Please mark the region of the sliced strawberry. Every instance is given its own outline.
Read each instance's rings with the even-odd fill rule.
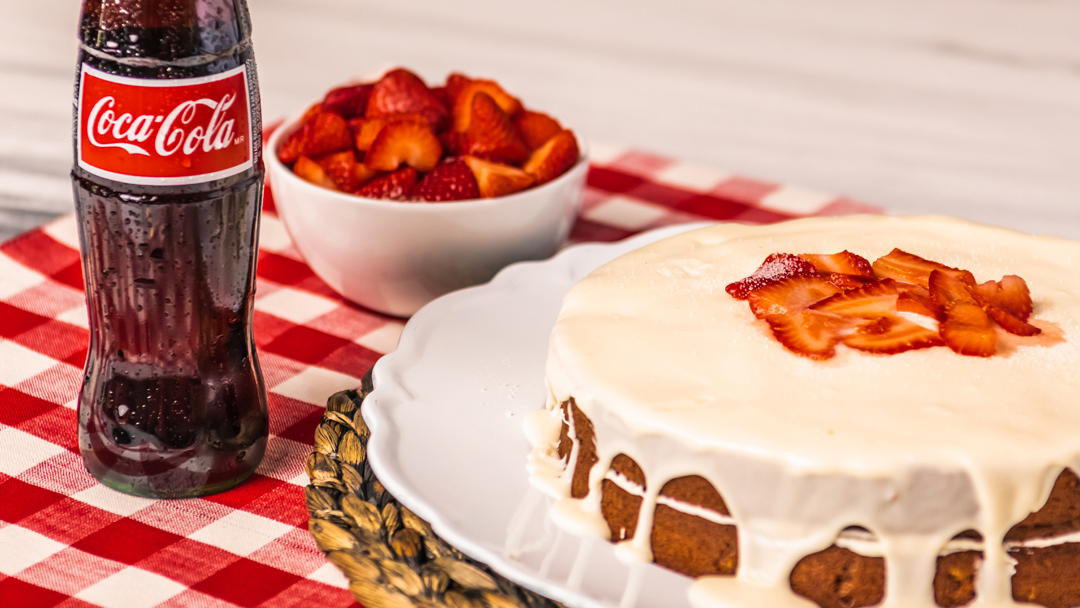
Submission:
[[[357,160],[355,154],[352,150],[346,150],[333,153],[314,159],[330,178],[339,190],[347,192],[353,192],[360,186],[359,175],[356,170]]]
[[[462,160],[470,167],[477,181],[481,197],[490,198],[510,194],[525,189],[532,185],[534,178],[525,172],[511,166],[493,162],[473,156],[465,156]]]
[[[859,288],[837,293],[815,304],[811,307],[815,310],[864,319],[877,319],[895,312],[897,299],[899,293],[896,282],[890,279],[886,279],[867,284]]]
[[[851,275],[839,273],[830,273],[825,276],[832,284],[843,290],[856,289],[863,287],[867,282]]]
[[[427,125],[413,122],[392,122],[381,129],[369,148],[364,161],[370,168],[382,171],[395,171],[403,162],[420,171],[429,171],[437,165],[442,155],[442,148],[438,139]]]
[[[404,200],[410,196],[418,178],[417,170],[411,167],[407,167],[393,173],[374,179],[358,190],[357,194],[364,197],[391,200]]]
[[[354,140],[354,146],[357,151],[367,152],[382,128],[390,124],[401,122],[406,122],[424,126],[429,126],[427,121],[421,114],[395,114],[369,118],[357,118],[349,121],[350,127],[355,135]]]
[[[490,160],[512,164],[520,164],[529,158],[530,152],[511,120],[490,95],[482,90],[471,96],[471,119],[468,126],[464,131],[464,147],[458,153],[482,157]]]
[[[448,79],[448,96],[453,100],[453,130],[461,132],[467,131],[474,117],[473,112],[473,99],[477,94],[482,93],[490,97],[506,115],[512,116],[523,109],[520,101],[507,93],[493,80],[473,79],[463,85],[460,90],[452,90]]]
[[[727,293],[739,300],[745,300],[750,292],[786,278],[798,276],[818,276],[818,272],[814,266],[796,255],[784,253],[775,253],[768,256],[759,268],[755,270],[753,274],[745,278],[727,285],[725,289]]]
[[[916,284],[927,288],[930,272],[936,269],[947,270],[951,268],[896,248],[890,253],[874,261],[872,268],[877,278],[891,278],[897,281]]]
[[[988,306],[985,311],[995,322],[1009,333],[1020,336],[1031,336],[1040,334],[1042,329],[1023,320],[1002,309],[992,306]]]
[[[972,293],[974,289],[974,279],[965,271],[945,271],[938,269],[931,271],[928,282],[931,299],[940,309],[940,334],[945,343],[954,351],[964,355],[990,357],[996,350],[997,333],[991,325],[989,317]]]
[[[580,156],[580,152],[576,138],[572,131],[564,130],[550,139],[542,146],[534,151],[522,169],[536,178],[535,185],[543,184],[556,178],[564,173],[576,164]]]
[[[306,156],[301,156],[297,159],[292,171],[299,177],[313,184],[333,190],[337,189],[335,182],[318,163]]]
[[[291,163],[301,156],[317,156],[331,152],[347,149],[352,146],[352,137],[348,124],[343,117],[335,113],[323,111],[319,112],[302,123],[300,127],[286,138],[278,152],[278,158],[284,163]]]
[[[944,319],[940,315],[946,314],[949,308],[961,304],[967,304],[982,308],[981,304],[975,296],[975,281],[971,273],[965,270],[947,269],[938,269],[932,271],[928,277],[928,289],[931,301],[940,314],[938,319]]]
[[[853,328],[853,321],[838,315],[810,310],[804,310],[791,315],[778,314],[764,317],[777,340],[786,348],[797,354],[813,359],[822,360],[835,357],[835,347]]]
[[[365,83],[341,87],[333,89],[326,94],[322,102],[322,106],[325,110],[337,113],[347,119],[365,116],[366,108],[374,83]]]
[[[938,318],[939,313],[939,309],[934,303],[930,296],[928,289],[918,286],[914,286],[911,288],[900,292],[896,304],[897,311],[902,312],[907,312],[924,315],[933,318]]]
[[[1030,292],[1025,280],[1015,275],[1005,275],[1001,281],[988,281],[977,286],[977,292],[983,299],[987,303],[1006,312],[1022,321],[1026,321],[1030,317],[1033,307]]]
[[[412,192],[413,199],[434,202],[463,200],[480,198],[480,190],[476,179],[470,167],[461,159],[450,159],[440,164],[423,178]]]
[[[563,129],[558,121],[546,114],[527,110],[523,110],[514,117],[514,122],[526,144],[531,150],[535,150],[543,145],[554,136],[560,133]]]
[[[821,273],[837,273],[867,279],[874,279],[875,277],[873,269],[869,261],[864,258],[849,251],[845,250],[835,254],[800,254],[799,257],[811,263]]]
[[[944,342],[938,332],[897,316],[887,315],[862,326],[842,340],[845,345],[860,350],[880,354],[895,354],[911,350],[943,345]]]
[[[821,276],[794,276],[769,284],[749,293],[746,298],[753,313],[759,319],[772,315],[796,313],[826,299],[839,294],[841,290]]]
[[[385,73],[372,89],[366,109],[366,116],[370,118],[392,114],[414,113],[423,115],[434,130],[439,131],[449,126],[449,111],[437,96],[433,94],[419,77],[407,70],[399,68]]]

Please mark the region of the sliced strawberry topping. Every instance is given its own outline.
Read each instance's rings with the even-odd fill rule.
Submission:
[[[928,289],[920,286],[912,286],[911,288],[900,292],[896,304],[897,311],[914,313],[924,315],[933,318],[937,318],[940,311],[931,298]]]
[[[527,110],[523,110],[515,116],[514,121],[526,144],[531,150],[535,150],[543,145],[553,137],[561,132],[563,128],[559,122],[546,114]]]
[[[414,113],[423,115],[434,130],[441,130],[449,126],[449,111],[443,103],[426,85],[418,76],[407,70],[400,68],[387,72],[374,86],[370,93],[365,115],[369,118],[391,114]]]
[[[977,286],[978,293],[986,303],[1002,310],[1023,321],[1028,319],[1032,311],[1033,307],[1029,289],[1024,279],[1015,275],[1005,275],[1001,281],[988,281]]]
[[[393,173],[374,179],[358,190],[357,194],[364,197],[394,200],[403,200],[409,197],[417,181],[418,175],[416,169],[407,167]]]
[[[821,273],[837,273],[871,280],[875,278],[873,269],[869,261],[864,258],[849,251],[845,250],[835,254],[801,254],[799,257],[811,263]]]
[[[811,310],[804,310],[791,315],[778,314],[765,317],[774,335],[783,346],[795,353],[812,359],[821,360],[832,358],[835,354],[835,347],[854,326],[853,321],[838,315]]]
[[[928,287],[929,274],[936,269],[947,270],[951,268],[942,264],[928,260],[895,248],[890,253],[874,261],[872,268],[877,278],[891,278],[899,282],[916,284],[924,287]]]
[[[747,300],[753,315],[768,322],[778,340],[791,351],[819,360],[832,357],[839,342],[853,349],[879,354],[895,354],[910,350],[945,345],[960,355],[988,357],[996,353],[998,332],[991,321],[1009,333],[1023,337],[1041,334],[1041,328],[1027,321],[1033,309],[1029,288],[1022,278],[1009,274],[1001,280],[977,284],[973,274],[896,249],[871,264],[847,250],[833,255],[776,253],[769,256],[752,276],[725,287],[732,297]],[[923,315],[937,320],[937,329],[900,315],[905,312]]]
[[[860,327],[854,332],[843,339],[844,344],[855,349],[878,354],[896,354],[910,350],[943,345],[944,343],[938,332],[897,316],[887,315]]]
[[[403,162],[420,171],[429,171],[437,165],[442,155],[442,148],[438,139],[427,125],[414,122],[392,122],[381,129],[368,150],[365,159],[365,164],[374,169],[384,171],[395,171]]]
[[[580,156],[580,152],[576,138],[572,131],[565,130],[552,137],[543,145],[534,151],[522,169],[527,173],[533,175],[536,180],[535,185],[539,185],[557,178],[576,164]]]
[[[432,202],[463,200],[480,198],[480,190],[476,179],[470,167],[461,159],[450,159],[442,163],[424,177],[416,187],[412,194],[414,199]]]
[[[294,174],[308,182],[326,188],[334,190],[337,189],[335,182],[319,164],[306,156],[302,156],[297,159],[293,169]]]
[[[369,83],[340,87],[333,89],[326,94],[322,102],[322,106],[325,110],[336,113],[347,119],[365,116],[366,108],[374,84]]]
[[[993,355],[996,350],[997,334],[991,325],[987,314],[971,292],[974,285],[974,279],[967,280],[971,273],[933,270],[929,277],[929,292],[934,303],[940,307],[940,334],[946,345],[959,354],[986,357]]]
[[[758,319],[773,315],[781,314],[790,315],[810,307],[816,303],[840,293],[840,289],[823,277],[815,276],[795,276],[771,283],[749,293],[746,298],[753,313]]]
[[[816,268],[811,264],[796,255],[784,253],[775,253],[768,256],[760,267],[749,276],[726,286],[727,293],[739,300],[746,300],[749,293],[767,285],[791,277],[800,276],[813,277],[818,275]]]
[[[489,198],[506,195],[525,189],[532,185],[534,178],[520,169],[507,165],[493,162],[473,156],[466,156],[462,159],[472,171],[479,187],[481,198]]]
[[[1002,309],[991,306],[986,307],[987,314],[1000,326],[1009,333],[1020,336],[1031,336],[1040,334],[1042,329],[1023,320]]]
[[[529,158],[530,152],[507,113],[502,109],[490,95],[483,91],[479,91],[471,96],[471,112],[468,127],[464,130],[463,147],[458,151],[462,154],[478,156],[494,161],[515,164],[520,164]],[[467,96],[463,94],[462,100]]]
[[[896,302],[899,293],[896,282],[890,279],[886,279],[867,284],[859,288],[838,293],[818,302],[811,307],[815,310],[864,319],[875,319],[891,314],[896,311]]]
[[[860,288],[867,283],[863,280],[851,275],[839,273],[828,273],[827,276],[829,282],[843,290],[856,289]]]

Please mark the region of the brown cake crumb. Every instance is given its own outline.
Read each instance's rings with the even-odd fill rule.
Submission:
[[[790,586],[795,593],[814,602],[823,608],[857,608],[879,604],[884,599],[885,585],[885,560],[880,557],[867,557],[832,544],[828,549],[804,557],[794,567],[790,576]]]

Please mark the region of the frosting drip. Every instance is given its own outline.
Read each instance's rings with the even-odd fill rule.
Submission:
[[[648,481],[636,534],[621,553],[631,559],[650,560],[648,541],[657,488],[680,475],[702,475],[721,493],[738,528],[739,568],[735,579],[701,578],[690,593],[696,606],[811,606],[791,592],[786,581],[796,561],[835,542],[846,527],[859,525],[871,531],[887,567],[885,606],[932,608],[935,560],[961,530],[977,529],[986,540],[974,606],[1011,606],[1012,563],[1001,540],[1010,527],[1043,504],[1061,468],[1080,465],[1080,341],[1073,339],[1080,327],[1080,242],[1030,235],[943,218],[851,217],[801,220],[764,227],[721,225],[686,233],[630,253],[594,271],[568,293],[551,338],[547,369],[549,407],[530,418],[535,446],[530,465],[533,480],[558,497],[555,519],[580,531],[607,534],[599,508],[600,485],[616,455],[625,453],[642,468]],[[872,260],[895,248],[971,271],[980,282],[1016,273],[1029,283],[1034,304],[1033,322],[1065,340],[1011,339],[993,358],[962,357],[943,347],[877,357],[841,347],[833,360],[813,361],[786,351],[743,303],[725,294],[724,285],[751,274],[771,252],[832,253],[847,249]],[[590,493],[583,501],[569,498],[568,474],[554,452],[561,403],[571,398],[594,425],[599,460],[590,473]]]

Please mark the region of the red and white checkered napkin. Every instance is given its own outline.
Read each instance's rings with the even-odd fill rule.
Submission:
[[[352,604],[344,577],[324,559],[307,532],[303,488],[308,482],[303,466],[329,395],[354,386],[377,358],[395,347],[404,323],[347,303],[311,273],[292,245],[268,195],[262,223],[254,332],[269,393],[271,432],[267,455],[256,475],[239,488],[204,499],[157,501],[127,496],[97,484],[83,467],[76,444],[76,400],[89,337],[74,216],[69,216],[0,245],[0,607],[186,608],[315,606],[330,608]],[[584,213],[571,235],[574,241],[615,241],[649,228],[705,218],[762,223],[802,216],[878,211],[847,200],[747,179],[649,154],[594,145]]]

